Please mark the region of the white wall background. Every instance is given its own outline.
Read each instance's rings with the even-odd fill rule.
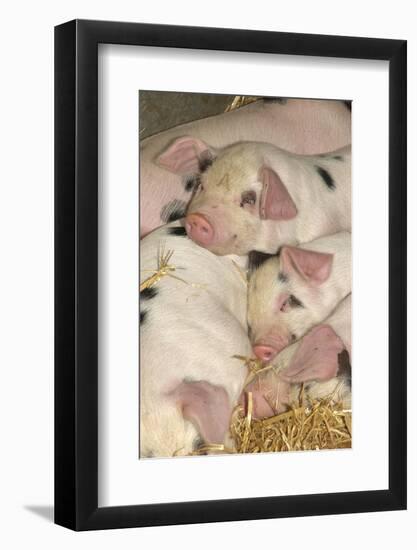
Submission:
[[[416,290],[412,282],[417,279],[416,232],[416,167],[417,28],[412,2],[406,0],[352,3],[343,5],[327,0],[287,2],[228,2],[213,0],[207,5],[183,0],[152,2],[94,0],[16,1],[2,7],[1,49],[0,122],[1,155],[0,170],[0,234],[1,238],[0,299],[1,344],[0,423],[0,544],[5,548],[89,548],[93,545],[103,548],[156,548],[167,546],[173,549],[225,547],[254,548],[258,545],[316,549],[323,547],[325,536],[331,545],[343,550],[362,546],[372,541],[372,546],[379,549],[390,548],[416,540],[417,503],[415,466],[417,462],[416,429],[417,421],[415,393],[416,378]],[[182,526],[76,534],[52,524],[53,474],[53,118],[53,26],[75,17],[94,19],[261,29],[282,31],[401,38],[408,40],[409,68],[409,279],[411,283],[409,290],[409,511],[402,512],[190,526]]]

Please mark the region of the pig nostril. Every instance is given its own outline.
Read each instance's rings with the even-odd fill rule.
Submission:
[[[254,354],[260,359],[265,362],[269,361],[274,358],[276,354],[276,350],[269,346],[261,344],[258,345],[255,345],[253,348]]]
[[[210,222],[206,219],[204,215],[198,213],[187,215],[186,224],[187,230],[189,234],[189,237],[199,244],[203,246],[207,246],[212,241],[214,236],[214,232]]]

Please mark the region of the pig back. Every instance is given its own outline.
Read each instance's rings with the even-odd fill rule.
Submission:
[[[141,241],[140,267],[142,284],[153,274],[147,270],[157,269],[158,257],[172,252],[167,264],[174,269],[152,286],[141,291],[140,371],[141,448],[152,449],[159,456],[171,455],[174,448],[183,448],[190,452],[198,432],[189,422],[185,422],[180,409],[170,396],[178,394],[178,388],[185,383],[199,383],[226,393],[231,407],[236,404],[246,377],[246,368],[232,355],[248,355],[250,347],[246,331],[246,285],[241,271],[234,262],[243,260],[215,256],[190,241],[179,223],[175,222],[153,232]]]

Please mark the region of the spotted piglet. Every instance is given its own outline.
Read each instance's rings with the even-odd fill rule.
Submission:
[[[245,394],[251,391],[253,402],[253,415],[257,418],[263,418],[273,416],[284,411],[290,406],[297,406],[300,400],[301,383],[303,383],[304,396],[309,402],[331,396],[334,402],[342,402],[343,408],[351,408],[351,367],[350,363],[351,349],[351,295],[348,295],[337,307],[335,311],[322,323],[314,327],[299,341],[285,348],[271,363],[271,368],[263,373],[245,389]]]
[[[235,110],[181,125],[142,140],[140,148],[140,185],[141,189],[140,212],[140,228],[142,237],[160,225],[183,217],[194,189],[198,184],[201,172],[208,168],[205,160],[194,147],[203,142],[220,149],[235,143],[249,140],[266,142],[298,154],[317,154],[345,146],[351,142],[351,114],[344,101],[325,100],[265,98]]]
[[[329,316],[339,302],[351,292],[351,234],[347,232],[340,232],[296,247],[283,246],[278,254],[267,259],[254,270],[250,278],[248,292],[248,328],[254,354],[267,364],[283,349],[293,342],[300,339],[306,332]]]
[[[304,243],[325,235],[351,229],[351,146],[323,155],[296,155],[267,143],[249,142],[238,143],[221,149],[215,149],[195,138],[183,138],[175,143],[160,157],[159,161],[173,170],[190,170],[192,165],[204,165],[205,169],[200,177],[198,185],[188,206],[185,227],[190,238],[200,245],[219,255],[228,254],[244,255],[253,250],[274,254],[281,245]]]
[[[171,268],[155,285],[143,289],[140,294],[140,457],[187,455],[202,443],[229,445],[228,431],[232,409],[237,403],[247,375],[246,368],[239,359],[233,358],[234,354],[248,356],[251,352],[246,326],[247,287],[241,264],[243,260],[239,257],[218,257],[192,242],[178,221],[155,230],[141,241],[141,281],[146,280],[157,267],[158,255],[174,251],[168,263]]]

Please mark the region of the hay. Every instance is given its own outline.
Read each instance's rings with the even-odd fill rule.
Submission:
[[[338,393],[340,385],[335,388],[333,392],[324,398],[318,399],[312,401],[301,384],[298,399],[290,410],[269,418],[260,420],[252,417],[253,406],[252,393],[247,391],[247,412],[244,416],[243,406],[237,406],[231,418],[230,429],[237,453],[252,453],[351,448],[352,439],[351,420],[351,410],[344,409],[342,402],[335,402],[335,397]],[[245,388],[255,379],[272,370],[276,372],[274,365],[265,365],[258,359],[241,356],[234,356],[242,361],[249,371],[244,386]]]
[[[225,112],[229,112],[239,108],[256,101],[260,99],[260,97],[250,96],[241,96],[239,95],[234,97],[233,101],[226,107]]]
[[[204,284],[189,282],[172,273],[185,268],[182,268],[169,263],[175,251],[171,250],[165,251],[164,245],[158,247],[157,260],[157,269],[141,269],[141,272],[148,272],[153,273],[140,284],[140,292],[152,287],[153,286],[166,276],[196,288],[205,289],[206,285]]]
[[[351,411],[343,409],[341,403],[332,403],[333,394],[324,399],[317,400],[310,404],[305,404],[303,388],[300,393],[300,400],[297,406],[288,411],[267,419],[257,420],[252,418],[252,396],[248,392],[248,413],[244,416],[242,407],[237,407],[232,417],[231,426],[231,431],[235,444],[237,453],[249,453],[314,450],[350,448],[352,439],[351,428]]]
[[[327,397],[311,401],[301,385],[297,403],[289,410],[275,416],[260,420],[253,418],[253,401],[251,392],[247,392],[247,411],[245,416],[242,405],[236,406],[231,417],[230,430],[232,441],[231,445],[204,444],[191,454],[193,455],[214,454],[253,453],[339,449],[352,448],[352,414],[350,409],[344,409],[342,402],[334,403],[334,398],[338,391],[338,387]],[[235,355],[248,367],[249,372],[245,385],[246,386],[258,376],[273,367],[263,365],[257,360]]]

